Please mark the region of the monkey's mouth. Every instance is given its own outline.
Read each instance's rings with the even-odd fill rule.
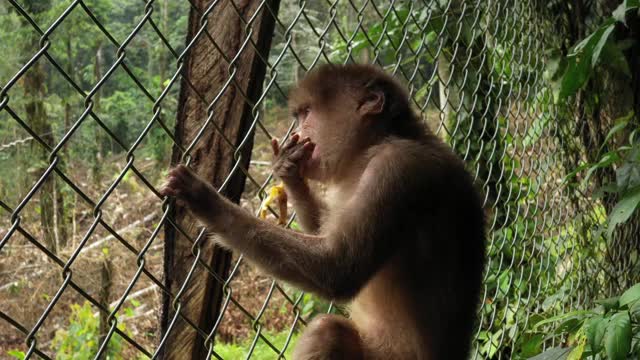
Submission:
[[[303,160],[301,164],[302,165],[303,173],[308,176],[315,172],[319,167],[321,157],[317,146],[314,147],[310,152]],[[316,144],[312,142],[314,145]]]

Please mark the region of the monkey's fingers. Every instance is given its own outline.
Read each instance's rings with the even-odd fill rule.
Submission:
[[[284,151],[288,151],[289,150],[297,144],[299,139],[299,134],[295,133],[294,133],[280,150]]]
[[[181,191],[179,189],[175,189],[169,188],[168,187],[161,190],[161,195],[166,196],[170,196],[177,197],[181,195]]]
[[[298,138],[296,143],[289,146],[288,145],[286,149],[289,154],[290,154],[296,151],[300,148],[304,146],[305,144],[310,142],[310,138],[309,137],[305,137],[307,138],[301,139]],[[281,149],[284,150],[284,149],[285,148]]]
[[[183,179],[190,176],[190,170],[184,165],[181,164],[171,169],[168,174],[170,178],[172,177],[174,178]]]
[[[274,155],[277,156],[279,155],[279,147],[278,140],[277,138],[273,138],[271,141],[271,145],[272,149]]]
[[[174,196],[180,198],[185,198],[192,197],[194,194],[193,189],[203,184],[206,185],[194,172],[184,165],[178,165],[170,170],[167,178],[167,182],[159,193],[165,196]]]
[[[290,160],[294,161],[298,161],[311,154],[315,146],[315,144],[308,141],[304,143],[300,146],[301,147],[296,148],[289,157]]]
[[[182,188],[176,187],[174,183],[173,185],[171,182],[167,182],[159,191],[160,195],[165,196],[172,196],[177,197],[181,195],[182,194],[181,189]]]
[[[175,182],[182,186],[198,182],[201,182],[201,179],[190,169],[186,166],[181,164],[175,167],[169,171],[169,179],[173,178]]]

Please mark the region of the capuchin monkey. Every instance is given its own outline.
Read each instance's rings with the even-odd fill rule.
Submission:
[[[262,221],[219,195],[213,187],[183,165],[173,168],[161,193],[184,202],[191,212],[213,232],[222,245],[239,252],[272,276],[328,299],[348,303],[349,318],[322,314],[309,323],[294,350],[293,359],[400,359],[465,360],[469,355],[484,265],[485,235],[482,202],[463,163],[450,148],[424,126],[410,106],[407,92],[396,80],[377,67],[368,65],[324,65],[309,73],[290,94],[290,108],[298,123],[296,133],[280,147],[277,141],[272,142],[275,175],[282,180],[304,233],[293,231]],[[324,200],[312,191],[308,181],[323,183],[328,195]]]

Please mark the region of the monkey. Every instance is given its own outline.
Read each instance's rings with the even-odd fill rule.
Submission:
[[[463,360],[469,356],[485,261],[485,221],[481,197],[463,161],[434,133],[427,128],[410,105],[408,92],[398,80],[377,66],[356,64],[338,65],[327,64],[310,71],[290,92],[289,105],[297,126],[293,135],[280,146],[277,140],[272,141],[274,174],[281,180],[303,231],[290,230],[262,221],[219,195],[212,186],[183,165],[171,169],[161,195],[176,196],[216,236],[221,245],[239,252],[270,275],[325,298],[347,304],[348,316],[320,315],[311,320],[300,336],[293,353],[295,360],[328,359],[388,359]],[[313,182],[327,187],[324,198],[312,189]]]

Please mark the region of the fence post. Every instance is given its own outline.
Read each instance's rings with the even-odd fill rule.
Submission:
[[[249,133],[247,141],[242,141],[252,129],[252,105],[260,97],[266,69],[265,63],[271,44],[275,22],[273,14],[277,14],[280,0],[256,1],[222,1],[213,4],[208,14],[209,0],[193,0],[190,14],[186,43],[191,45],[184,63],[175,136],[177,141],[172,154],[172,164],[179,163],[183,155],[183,149],[189,146],[209,118],[215,125],[209,124],[189,152],[191,168],[218,187],[224,183],[236,164],[234,153],[241,156],[240,166],[248,168],[253,142],[253,134]],[[222,283],[215,279],[202,264],[198,265],[177,301],[173,298],[180,290],[196,258],[193,252],[193,243],[169,224],[165,229],[165,285],[172,295],[165,293],[163,299],[162,334],[169,332],[161,351],[162,359],[206,359],[207,349],[204,335],[192,326],[195,325],[205,333],[209,333],[218,317],[223,294]],[[205,263],[222,278],[226,278],[232,255],[205,239],[198,242],[200,262]],[[237,168],[221,193],[238,203],[244,188],[245,174]],[[173,216],[178,226],[195,239],[199,225],[183,207],[175,206]],[[170,328],[176,309],[173,304],[180,304],[180,315],[174,326]],[[245,41],[249,33],[251,37],[250,43]],[[230,77],[234,80],[224,87]],[[243,146],[235,153],[241,142]],[[202,26],[207,30],[201,33]]]

